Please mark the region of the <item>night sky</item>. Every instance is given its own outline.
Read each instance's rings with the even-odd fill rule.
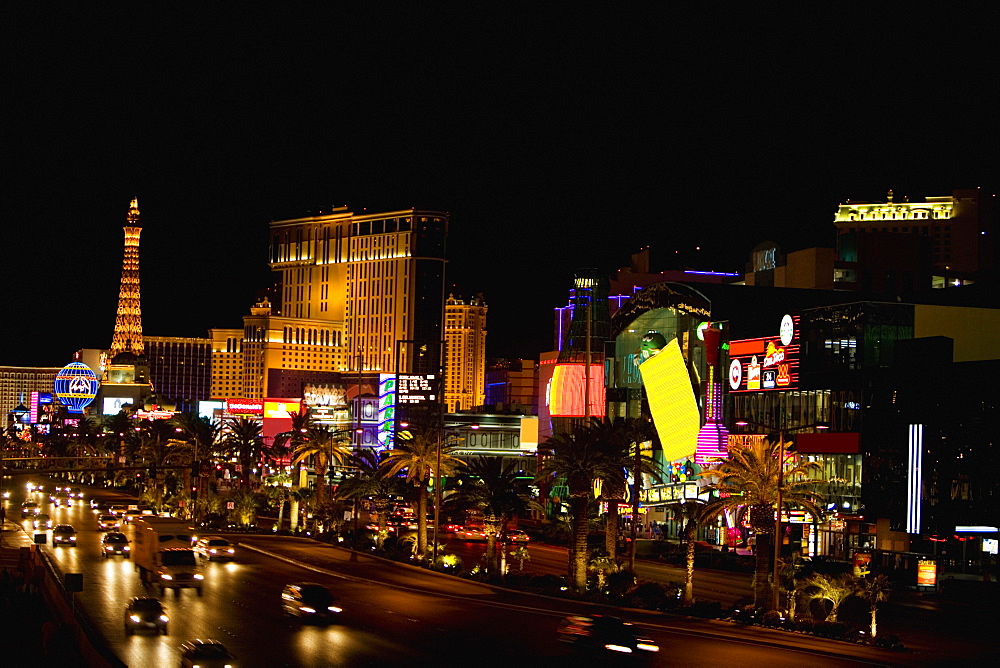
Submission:
[[[489,306],[489,354],[531,357],[551,347],[552,307],[565,303],[574,268],[595,267],[611,272],[644,246],[652,247],[655,270],[683,268],[739,272],[754,244],[770,238],[787,251],[832,243],[834,211],[843,200],[935,195],[970,186],[998,192],[996,25],[973,14],[943,13],[910,18],[847,11],[824,16],[677,10],[661,2],[599,12],[575,4],[541,10],[509,3],[429,9],[421,2],[377,14],[259,7],[254,3],[169,3],[136,9],[133,2],[5,9],[3,288],[6,296],[0,365],[63,365],[79,347],[108,347],[113,331],[127,206],[137,195],[142,215],[141,273],[144,332],[151,336],[206,336],[209,327],[241,327],[256,292],[273,281],[266,264],[268,222],[342,206],[373,211],[415,206],[450,211],[449,282],[457,295],[483,292]]]

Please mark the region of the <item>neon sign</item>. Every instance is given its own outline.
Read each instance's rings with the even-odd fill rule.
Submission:
[[[392,448],[394,433],[396,398],[396,376],[389,374],[379,374],[379,395],[377,440],[379,448]]]
[[[731,341],[729,351],[731,359],[728,378],[730,391],[737,392],[795,389],[798,385],[799,349],[798,316],[785,315],[782,319],[778,335]]]
[[[67,365],[60,370],[55,378],[54,387],[56,397],[72,413],[82,413],[84,408],[91,404],[96,397],[99,384],[96,374],[85,364],[78,362],[74,362]]]

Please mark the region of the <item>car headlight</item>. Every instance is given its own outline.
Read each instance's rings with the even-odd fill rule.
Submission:
[[[141,621],[139,617],[136,615],[131,615],[130,618],[133,622],[138,623]]]
[[[659,648],[657,645],[649,643],[637,643],[637,649],[654,652],[658,652]]]
[[[339,613],[342,612],[342,609],[338,607],[334,606],[330,606],[329,605],[328,610],[335,613]]]
[[[165,615],[160,615],[159,618],[159,620],[165,623],[167,623],[169,620],[167,616]]]
[[[632,653],[631,648],[624,646],[613,644],[605,644],[604,647],[609,650],[612,651],[624,653]]]
[[[69,540],[74,541],[76,541],[77,538],[76,535],[73,535],[69,537]]]
[[[128,546],[124,546],[122,549],[125,551],[129,551],[130,549],[130,547]]]
[[[299,609],[303,612],[310,613],[315,613],[315,609],[306,606],[303,606]]]
[[[204,575],[200,574],[194,574],[194,578],[198,580],[202,580],[204,579]]]
[[[230,548],[227,552],[230,554],[234,554],[234,549]]]
[[[217,552],[217,550],[213,548],[214,549],[210,549],[209,552],[211,554],[216,554]]]
[[[172,580],[172,576],[168,574],[162,574],[161,577],[162,579],[167,580]]]

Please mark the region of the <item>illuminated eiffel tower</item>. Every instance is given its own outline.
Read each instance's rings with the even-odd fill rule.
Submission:
[[[113,359],[117,354],[127,351],[139,357],[144,351],[143,342],[140,300],[139,249],[141,226],[137,198],[132,198],[124,228],[124,253],[118,305],[113,339],[108,358]]]

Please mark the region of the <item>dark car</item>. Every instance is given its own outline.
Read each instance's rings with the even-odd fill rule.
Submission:
[[[130,546],[129,541],[125,534],[118,532],[109,532],[104,535],[102,539],[102,557],[106,559],[117,554],[122,556],[126,559],[130,559]]]
[[[22,505],[21,510],[21,514],[22,518],[27,518],[36,515],[40,512],[40,508],[38,503],[33,501],[25,501]]]
[[[287,584],[282,591],[282,607],[285,615],[296,617],[305,621],[320,623],[329,623],[335,620],[343,610],[334,604],[335,598],[331,592],[325,586],[310,582]]]
[[[181,668],[192,668],[197,665],[203,668],[237,668],[238,665],[235,658],[220,641],[209,639],[199,639],[181,644]]]
[[[148,597],[133,597],[124,610],[124,629],[126,635],[131,635],[137,631],[152,630],[167,636],[169,619],[159,599]]]
[[[650,639],[640,636],[635,626],[619,618],[601,615],[591,616],[568,616],[561,621],[558,628],[559,641],[571,643],[580,650],[611,656],[624,654],[636,657],[651,656],[659,651],[658,645]]]
[[[77,541],[77,535],[73,526],[65,524],[59,524],[54,527],[52,531],[53,543],[54,546],[65,545],[76,547]]]

